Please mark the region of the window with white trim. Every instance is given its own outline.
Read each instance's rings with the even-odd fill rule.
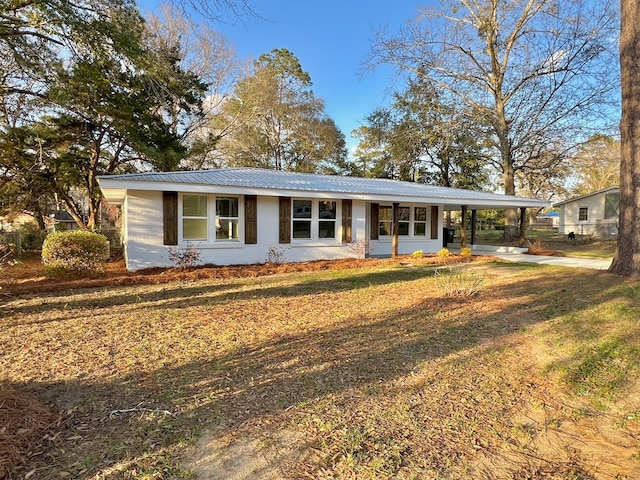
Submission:
[[[393,206],[385,206],[381,205],[379,208],[379,236],[391,236],[393,232]],[[410,236],[410,228],[411,222],[410,215],[411,209],[407,206],[399,206],[397,211],[398,215],[398,236]]]
[[[239,235],[239,214],[238,197],[216,197],[216,240],[237,240]]]
[[[292,205],[292,234],[294,239],[311,239],[312,205],[312,200],[293,200]]]
[[[183,241],[199,241],[203,242],[228,241],[238,241],[240,233],[240,198],[232,196],[219,196],[203,194],[182,194],[180,198],[180,208],[181,217],[179,238]]]
[[[410,232],[410,207],[404,206],[399,206],[397,211],[398,215],[398,236],[409,236]]]
[[[318,239],[335,239],[336,235],[336,216],[337,206],[335,201],[318,201]]]
[[[587,221],[588,219],[588,207],[580,207],[579,210],[578,220],[581,221]]]
[[[427,207],[414,207],[414,236],[426,236],[427,230]]]
[[[385,206],[381,205],[379,208],[379,236],[392,236],[393,218],[393,211],[391,206]]]
[[[182,239],[192,241],[204,241],[208,240],[208,195],[196,195],[186,194],[182,196]]]

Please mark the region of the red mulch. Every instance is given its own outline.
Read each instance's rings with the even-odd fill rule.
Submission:
[[[367,268],[384,265],[403,264],[445,264],[456,263],[467,260],[460,256],[442,257],[427,255],[419,259],[408,256],[400,257],[394,260],[369,258],[362,259],[321,260],[305,262],[276,264],[270,263],[246,265],[220,266],[202,266],[188,269],[168,268],[153,268],[132,272],[126,271],[124,261],[120,259],[109,262],[104,273],[96,278],[75,276],[50,278],[45,275],[38,255],[33,254],[23,258],[20,264],[6,268],[0,274],[0,298],[29,293],[40,293],[89,288],[98,288],[108,286],[156,284],[205,279],[215,279],[253,277],[284,273],[361,268]]]

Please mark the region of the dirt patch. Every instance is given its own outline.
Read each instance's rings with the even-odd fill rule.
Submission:
[[[283,468],[291,464],[301,461],[305,454],[300,435],[290,430],[285,430],[265,436],[257,437],[252,435],[230,439],[219,439],[217,433],[207,432],[202,436],[190,458],[186,461],[185,466],[195,472],[199,480],[280,480],[284,477]]]

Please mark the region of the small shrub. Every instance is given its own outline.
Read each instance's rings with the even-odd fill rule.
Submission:
[[[277,247],[272,244],[269,248],[266,263],[280,264],[285,263],[286,259],[286,253],[289,248],[281,247]]]
[[[423,258],[424,255],[422,250],[415,250],[411,255],[412,258],[420,259]]]
[[[485,279],[484,275],[480,275],[479,273],[465,269],[457,268],[448,268],[443,270],[437,269],[435,277],[436,287],[443,296],[448,297],[471,297],[478,294]]]
[[[465,257],[471,257],[472,253],[472,249],[468,247],[465,247],[460,250],[460,256]]]
[[[446,248],[442,248],[441,250],[436,253],[437,258],[438,257],[445,258],[451,256],[451,252]]]
[[[192,243],[188,242],[186,248],[183,250],[177,247],[170,247],[168,250],[169,260],[174,263],[177,268],[182,269],[192,268],[201,263],[201,257],[202,249]]]
[[[104,272],[104,264],[109,257],[109,245],[105,236],[93,232],[74,230],[73,231],[57,232],[51,233],[46,237],[42,247],[42,260],[45,266],[45,272],[50,275],[55,275],[59,273],[83,273],[96,274]]]

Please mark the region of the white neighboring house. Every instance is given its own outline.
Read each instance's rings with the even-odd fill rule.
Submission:
[[[443,210],[461,210],[463,205],[471,210],[515,208],[540,208],[548,206],[548,201],[390,180],[308,174],[249,168],[198,171],[129,174],[98,177],[100,188],[109,203],[123,205],[122,237],[127,268],[133,270],[162,266],[173,266],[168,254],[171,248],[185,249],[190,243],[201,249],[201,263],[221,265],[262,263],[268,260],[270,251],[276,250],[291,262],[357,257],[391,255],[393,239],[397,242],[398,254],[410,254],[417,250],[427,253],[437,252],[443,245]],[[394,211],[398,221],[397,235],[392,235]]]
[[[552,206],[560,208],[559,234],[566,234],[573,232],[577,235],[586,235],[601,238],[615,238],[618,232],[618,222],[620,194],[619,186],[613,186],[598,191],[556,203]]]

